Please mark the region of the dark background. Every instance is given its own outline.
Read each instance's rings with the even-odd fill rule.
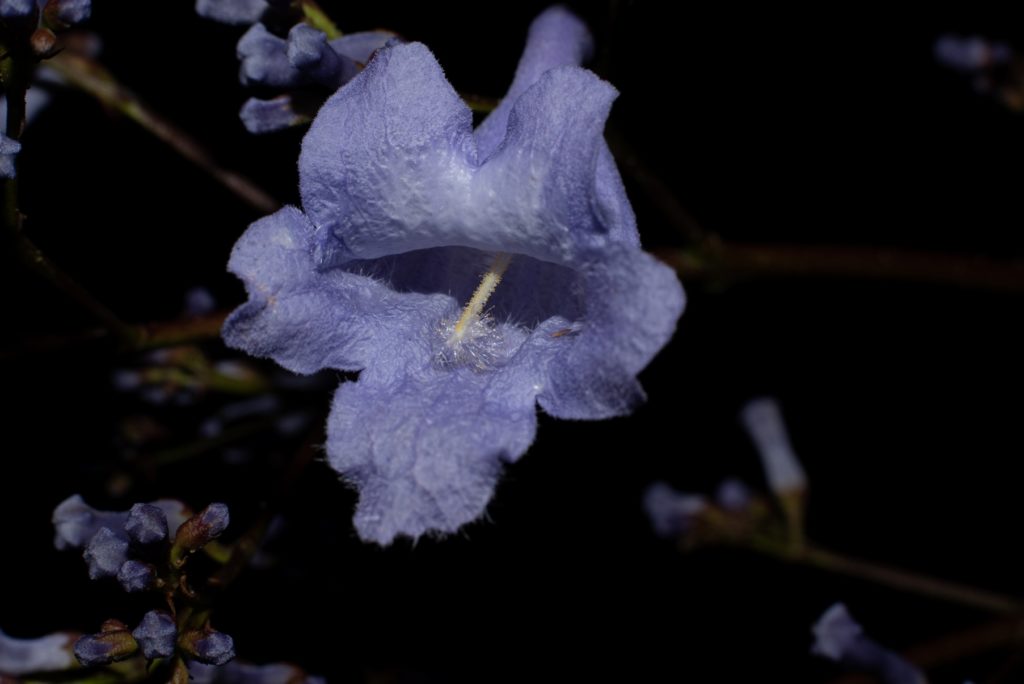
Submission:
[[[834,601],[843,600],[872,636],[898,650],[990,619],[986,614],[734,551],[706,550],[683,556],[650,532],[640,505],[644,486],[658,478],[690,491],[708,491],[729,475],[763,488],[755,453],[734,419],[741,404],[759,393],[777,395],[810,478],[808,536],[840,551],[1010,594],[1021,592],[1019,479],[1022,348],[1019,296],[928,285],[807,278],[693,283],[677,337],[642,376],[650,402],[629,419],[575,424],[541,417],[537,443],[506,473],[486,517],[455,537],[381,549],[358,542],[349,523],[355,497],[322,462],[312,465],[284,510],[285,527],[273,547],[282,564],[249,572],[222,597],[214,623],[234,636],[239,656],[256,661],[290,660],[338,680],[393,674],[412,681],[548,680],[615,671],[632,681],[828,681],[841,671],[808,655],[811,623]],[[666,10],[668,3],[618,2],[574,5],[594,30],[600,53],[594,67],[620,90],[610,126],[706,229],[729,241],[888,246],[1018,259],[1024,256],[1020,200],[1024,120],[932,60],[932,44],[941,33],[975,33],[1024,46],[1024,32],[1005,17],[832,15]],[[142,363],[97,344],[53,352],[20,352],[0,359],[5,395],[0,482],[0,629],[22,637],[60,629],[95,631],[108,616],[134,623],[151,604],[87,579],[80,558],[52,550],[49,517],[54,505],[76,491],[98,507],[124,509],[137,500],[176,496],[197,507],[217,499],[231,505],[236,534],[259,512],[285,456],[299,443],[243,443],[254,454],[248,465],[226,465],[216,452],[114,491],[111,476],[129,471],[116,435],[123,416],[148,413],[178,429],[171,444],[195,438],[195,424],[224,401],[209,396],[187,408],[149,407],[111,387],[112,371]],[[27,233],[55,260],[127,321],[167,320],[179,315],[187,288],[206,286],[225,309],[243,301],[242,288],[224,269],[232,243],[259,215],[141,129],[77,92],[62,93],[27,131],[18,163]],[[87,26],[103,38],[102,62],[127,86],[206,145],[223,165],[244,172],[283,201],[297,202],[295,161],[302,131],[249,137],[235,116],[247,94],[238,84],[234,45],[242,30],[200,20],[186,2],[162,3],[159,10],[99,1]],[[386,27],[430,46],[457,90],[498,98],[511,78],[530,20],[546,3],[324,3],[344,32]],[[51,288],[6,257],[0,278],[7,294],[2,339],[6,349],[38,336],[79,331],[94,324]],[[683,237],[627,176],[646,247],[682,246]],[[935,682],[985,681],[1013,654],[998,650],[933,672]],[[287,400],[325,413],[334,381]],[[204,347],[215,359],[233,356],[213,341]]]

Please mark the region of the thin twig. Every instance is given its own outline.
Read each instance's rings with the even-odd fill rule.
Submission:
[[[1015,615],[1024,614],[1024,603],[1016,598],[953,582],[947,581],[865,560],[854,558],[810,544],[799,547],[760,537],[749,539],[750,548],[783,560],[810,566],[869,581],[896,589],[934,598],[995,613]]]
[[[1001,260],[978,256],[968,256],[884,248],[844,246],[818,246],[724,243],[710,242],[694,250],[672,249],[654,250],[657,256],[676,269],[684,280],[704,280],[782,277],[829,277],[900,281],[926,284],[945,285],[1007,293],[1024,293],[1024,260]]]
[[[82,56],[64,52],[49,60],[48,64],[66,78],[68,82],[93,96],[106,105],[128,117],[198,166],[254,208],[264,213],[276,211],[280,205],[271,195],[240,174],[223,168],[213,159],[212,155],[193,138],[144,104],[138,97],[118,82],[111,73],[94,61]]]

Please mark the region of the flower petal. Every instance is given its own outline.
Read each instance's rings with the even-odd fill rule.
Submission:
[[[580,66],[592,53],[593,43],[588,29],[580,19],[562,6],[552,6],[536,17],[530,26],[525,48],[518,64],[515,76],[508,92],[496,109],[480,124],[474,134],[478,149],[479,158],[482,162],[496,151],[505,137],[509,116],[518,98],[539,79],[544,72],[560,66]]]
[[[471,131],[471,113],[450,86],[433,56],[423,44],[414,43],[381,50],[362,73],[331,97],[321,109],[304,140],[299,163],[303,207],[326,241],[334,241],[328,248],[350,258],[370,258],[427,247],[458,243],[443,241],[434,231],[452,219],[458,226],[458,209],[464,207],[474,152]]]
[[[212,20],[230,24],[243,25],[257,22],[268,8],[268,3],[264,0],[196,0],[196,12],[201,16]]]
[[[542,259],[571,264],[580,245],[601,245],[610,227],[603,222],[609,218],[623,218],[625,214],[602,211],[595,197],[598,162],[604,148],[603,127],[617,90],[588,71],[577,67],[562,67],[547,72],[518,99],[509,116],[508,133],[501,147],[481,168],[475,179],[478,192],[486,191],[491,200],[486,210],[492,226],[499,226],[497,238],[505,250],[520,252]]]
[[[549,368],[548,383],[537,397],[541,407],[552,416],[570,419],[600,419],[627,414],[644,399],[643,391],[635,377],[672,336],[685,304],[684,292],[673,271],[646,253],[624,246],[616,245],[594,255],[580,264],[587,310],[583,326],[573,344],[555,357]]]
[[[535,395],[546,365],[557,345],[551,343],[551,330],[557,322],[543,323],[505,366],[482,373],[468,368],[440,369],[412,353],[407,370],[403,374],[381,373],[377,366],[367,369],[356,383],[344,383],[336,394],[328,424],[327,454],[331,465],[359,489],[360,498],[355,517],[356,529],[362,539],[388,545],[398,534],[416,538],[428,532],[450,533],[482,515],[504,463],[516,461],[532,443],[536,429]]]
[[[272,358],[284,367],[299,373],[311,373],[326,367],[356,371],[381,355],[381,349],[386,349],[391,336],[405,336],[409,329],[432,319],[440,319],[453,303],[445,294],[397,293],[377,279],[336,268],[325,271],[317,270],[312,255],[313,229],[306,217],[294,207],[288,207],[254,223],[236,244],[228,268],[244,281],[250,300],[231,314],[224,325],[223,336],[227,344],[256,356]]]

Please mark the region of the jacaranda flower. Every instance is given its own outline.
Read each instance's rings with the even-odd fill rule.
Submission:
[[[553,7],[535,20],[509,94],[475,132],[470,113],[425,45],[414,43],[387,47],[322,107],[304,141],[299,163],[303,211],[290,206],[253,224],[235,246],[228,268],[246,284],[250,300],[231,315],[223,328],[227,343],[302,374],[329,368],[361,372],[358,381],[342,383],[335,396],[328,424],[327,454],[331,465],[360,491],[354,526],[362,538],[385,544],[397,536],[452,531],[482,514],[504,463],[518,460],[535,438],[537,404],[552,416],[571,419],[601,419],[629,413],[645,396],[635,376],[671,337],[685,300],[675,273],[640,249],[633,213],[601,132],[616,90],[579,66],[591,43],[584,25],[564,9]]]

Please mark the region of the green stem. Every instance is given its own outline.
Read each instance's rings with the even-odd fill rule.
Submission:
[[[754,536],[747,541],[752,549],[785,561],[801,564],[869,581],[896,589],[996,613],[1017,614],[1024,612],[1024,603],[1012,597],[860,559],[852,558],[811,544],[799,547],[762,536]]]
[[[342,36],[342,33],[337,26],[314,0],[302,0],[301,4],[303,13],[308,24],[324,32],[329,40],[333,40]]]
[[[133,93],[119,83],[112,74],[97,63],[84,57],[64,52],[49,60],[48,64],[62,75],[68,82],[94,97],[107,106],[125,115],[207,173],[240,198],[262,213],[270,213],[277,210],[280,205],[273,197],[240,174],[223,168],[213,158],[196,140],[148,107]]]

